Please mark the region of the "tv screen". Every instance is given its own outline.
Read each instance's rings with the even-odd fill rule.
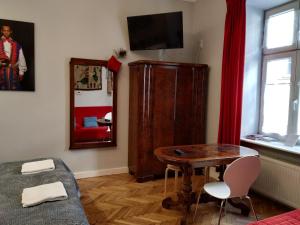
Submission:
[[[171,12],[173,13],[168,13],[148,15],[139,16],[127,17],[129,36],[131,50],[145,50],[162,49],[166,49],[183,48],[183,25],[182,12]]]

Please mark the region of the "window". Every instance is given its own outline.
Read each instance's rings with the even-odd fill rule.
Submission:
[[[294,9],[290,9],[290,10],[280,13],[269,16],[266,27],[267,29],[266,44],[266,48],[269,49],[274,49],[282,47],[291,46],[295,44],[294,36],[295,30],[295,20],[296,14]]]
[[[271,53],[275,53],[283,51],[291,50],[295,50],[297,47],[298,15],[299,4],[298,1],[265,12],[265,26],[264,49],[265,54]]]
[[[260,133],[276,138],[282,141],[285,140],[286,135],[300,134],[300,107],[298,103],[300,94],[299,90],[300,80],[300,38],[298,37],[299,31],[299,17],[298,13],[299,7],[299,0],[265,12],[265,26],[264,39],[263,60],[262,79],[260,125]]]

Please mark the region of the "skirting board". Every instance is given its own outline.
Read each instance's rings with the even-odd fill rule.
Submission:
[[[87,171],[75,172],[74,173],[76,179],[80,179],[94,177],[109,175],[125,173],[128,173],[128,167],[121,167],[119,168],[114,168],[98,170]]]

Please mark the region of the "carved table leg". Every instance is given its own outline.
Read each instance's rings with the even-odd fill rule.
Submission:
[[[221,165],[216,167],[216,172],[219,172],[219,178],[218,176],[219,181],[223,181],[224,174],[226,167],[226,165]]]
[[[181,224],[184,225],[188,223],[188,218],[190,211],[191,206],[193,202],[192,186],[192,182],[191,178],[193,171],[192,167],[183,167],[182,170],[184,175],[183,184],[182,195],[183,199],[184,215],[183,219]]]
[[[192,182],[191,178],[193,174],[193,170],[192,167],[186,166],[188,167],[183,167],[182,170],[184,176],[182,190],[177,193],[178,199],[179,200],[175,201],[170,197],[165,198],[162,203],[163,208],[169,209],[175,207],[180,206],[183,208],[184,212],[183,218],[180,225],[184,225],[188,224],[188,219],[190,211],[191,205],[196,202],[196,194],[192,192]]]

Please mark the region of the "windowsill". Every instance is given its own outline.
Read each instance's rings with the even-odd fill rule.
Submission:
[[[243,138],[241,138],[242,141],[259,145],[271,148],[282,151],[287,152],[293,154],[295,154],[300,155],[300,147],[299,145],[292,147],[287,146],[285,145],[281,142],[269,142],[258,140],[254,140]]]

